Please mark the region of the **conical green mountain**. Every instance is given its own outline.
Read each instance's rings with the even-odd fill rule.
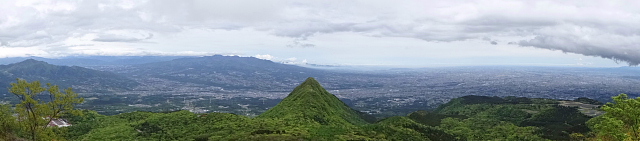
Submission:
[[[361,113],[349,107],[335,96],[327,91],[313,78],[309,77],[305,82],[298,86],[284,99],[279,104],[257,117],[258,118],[271,118],[304,122],[316,122],[323,125],[345,125],[349,124],[356,125],[368,123],[361,117]]]

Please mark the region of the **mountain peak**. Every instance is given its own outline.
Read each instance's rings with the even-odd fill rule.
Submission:
[[[14,70],[37,69],[45,69],[57,68],[57,66],[53,65],[50,64],[46,62],[33,59],[26,59],[26,60],[19,62],[7,65],[4,66],[5,69]]]
[[[308,77],[304,82],[299,85],[299,87],[302,86],[307,86],[314,87],[319,88],[317,87],[324,89],[317,80],[316,80],[312,77]]]
[[[362,115],[357,111],[353,110],[335,96],[336,95],[331,94],[322,87],[318,81],[311,77],[309,77],[303,83],[298,86],[284,99],[279,104],[260,115],[256,118],[275,118],[303,122],[313,122],[324,125],[347,125],[349,124],[354,125],[367,123],[361,117]]]
[[[47,62],[35,60],[36,59],[27,59],[25,60],[14,64],[19,64],[23,65],[28,64],[44,64],[49,65]]]

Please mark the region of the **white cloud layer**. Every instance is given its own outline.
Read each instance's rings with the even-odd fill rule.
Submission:
[[[267,60],[271,60],[275,58],[275,57],[268,54],[264,55],[257,54],[259,55],[255,55],[254,57],[260,59]]]
[[[485,44],[518,48],[518,46],[532,47],[605,58],[626,62],[631,65],[639,65],[640,58],[640,1],[614,0],[569,0],[561,1],[541,0],[537,1],[521,0],[506,1],[502,0],[423,1],[417,0],[399,0],[395,1],[367,0],[328,1],[318,0],[297,1],[291,0],[269,0],[253,1],[245,0],[223,1],[197,0],[117,0],[101,1],[87,0],[83,1],[25,0],[0,0],[0,50],[4,51],[0,55],[9,56],[39,55],[46,56],[55,56],[72,54],[105,55],[138,54],[163,54],[161,52],[187,52],[187,54],[207,54],[207,52],[244,53],[253,53],[262,50],[279,50],[281,56],[295,56],[288,49],[330,48],[317,41],[316,37],[327,35],[341,35],[345,33],[377,38],[381,40],[395,40],[399,38],[419,39],[424,42],[439,43],[444,46],[455,46],[455,42],[470,42],[478,40]],[[182,33],[196,33],[234,31],[241,33],[253,33],[245,38],[238,38],[216,42],[211,39],[202,39],[197,42],[186,42],[194,39],[178,37]],[[369,53],[350,52],[356,56],[362,54],[376,54],[374,50],[368,50],[367,40],[348,47],[364,50]],[[208,49],[224,44],[225,48],[213,50],[201,49],[189,49],[183,46],[200,46],[206,43]],[[351,44],[348,40],[335,39],[327,42]],[[400,50],[407,46],[388,46]],[[254,36],[259,39],[250,39],[249,36]],[[171,47],[165,47],[168,44],[176,45]],[[273,46],[268,42],[276,42]],[[270,55],[265,58],[274,58]]]

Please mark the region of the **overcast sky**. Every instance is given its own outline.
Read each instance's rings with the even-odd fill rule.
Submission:
[[[218,54],[250,56],[277,61],[337,65],[375,65],[417,67],[461,65],[515,65],[590,66],[599,67],[637,65],[640,61],[640,1],[626,0],[556,0],[552,1],[536,0],[475,0],[471,1],[459,0],[434,1],[404,0],[357,0],[305,0],[301,1],[273,0],[157,0],[150,1],[138,0],[80,0],[63,1],[41,0],[1,0],[0,5],[0,57],[38,56],[43,57],[56,57],[86,55],[125,55],[129,56],[148,55],[207,55]]]

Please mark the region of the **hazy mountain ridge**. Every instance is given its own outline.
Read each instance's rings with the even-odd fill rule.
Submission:
[[[518,96],[536,98],[574,99],[580,97],[587,97],[605,101],[612,95],[624,93],[634,96],[640,93],[640,88],[635,86],[640,80],[636,79],[639,75],[632,73],[637,68],[577,68],[549,67],[474,67],[428,68],[410,70],[398,70],[367,72],[346,72],[311,69],[298,66],[283,64],[251,57],[223,56],[209,56],[205,57],[196,57],[136,65],[116,65],[91,68],[117,73],[141,84],[130,90],[116,92],[116,94],[125,96],[109,96],[102,93],[113,93],[106,90],[94,95],[81,95],[96,100],[88,100],[88,103],[95,102],[103,104],[97,107],[89,104],[84,105],[103,114],[114,114],[139,110],[156,111],[167,109],[177,110],[192,107],[210,111],[221,111],[239,114],[259,115],[269,107],[275,106],[277,102],[266,103],[260,98],[266,98],[270,101],[279,101],[306,78],[311,76],[324,83],[326,89],[354,108],[374,115],[378,118],[397,115],[404,115],[423,108],[422,107],[435,108],[451,99],[466,95],[503,96]],[[250,100],[235,101],[243,105],[250,104],[249,109],[227,103],[210,107],[211,99],[223,101],[248,97]],[[0,75],[6,81],[4,88],[10,87],[9,83],[16,79]],[[106,85],[92,86],[108,89]],[[66,82],[48,82],[60,85]],[[2,101],[11,101],[14,99],[3,99]],[[149,65],[154,67],[137,67]],[[231,108],[216,108],[219,106],[227,107]],[[299,76],[288,76],[295,73]],[[618,69],[626,71],[619,73]]]
[[[120,72],[135,78],[157,78],[172,81],[219,87],[229,90],[248,90],[271,91],[284,91],[295,86],[298,83],[308,77],[314,77],[323,79],[332,82],[336,79],[342,79],[343,85],[334,84],[329,87],[342,87],[351,88],[366,87],[372,83],[362,83],[358,81],[348,80],[341,78],[341,76],[367,76],[376,77],[372,75],[340,72],[307,68],[299,66],[277,63],[267,60],[250,57],[228,56],[217,55],[210,56],[191,58],[183,58],[160,62],[150,63],[138,65],[133,65],[125,72]]]
[[[156,60],[156,62],[126,65],[87,66],[90,68],[117,73],[132,78],[145,86],[137,89],[147,91],[172,89],[177,92],[183,89],[228,90],[235,92],[275,92],[286,93],[307,77],[313,77],[326,83],[325,87],[330,90],[348,90],[360,96],[374,97],[378,95],[387,95],[388,91],[400,93],[404,95],[431,95],[441,93],[450,93],[458,95],[443,98],[447,100],[467,94],[480,95],[493,95],[502,96],[515,95],[529,97],[538,97],[571,99],[579,97],[597,98],[601,100],[609,100],[609,97],[619,93],[626,93],[630,95],[640,94],[640,90],[631,85],[640,81],[637,69],[633,67],[611,68],[550,67],[477,66],[473,67],[454,67],[382,70],[365,72],[359,71],[324,70],[278,63],[251,57],[226,56],[216,55],[217,56],[193,57],[180,58],[176,56],[146,57],[127,56],[103,57],[83,57],[87,59],[101,60],[114,59],[118,60],[127,59]]]
[[[30,81],[40,81],[43,83],[50,83],[64,87],[73,87],[76,92],[112,92],[130,90],[140,84],[120,75],[109,72],[99,71],[76,66],[68,67],[70,66],[58,66],[49,64],[45,62],[32,59],[29,59],[24,61],[7,65],[0,65],[0,85],[5,86],[10,86],[9,83],[14,82],[18,78],[24,79]]]
[[[0,58],[0,65],[5,64],[11,64],[20,62],[26,60],[31,59],[44,61],[50,64],[56,65],[71,66],[93,66],[116,65],[133,65],[149,63],[167,61],[180,58],[189,58],[192,56],[66,56],[68,57],[56,58],[30,57],[16,57]]]

